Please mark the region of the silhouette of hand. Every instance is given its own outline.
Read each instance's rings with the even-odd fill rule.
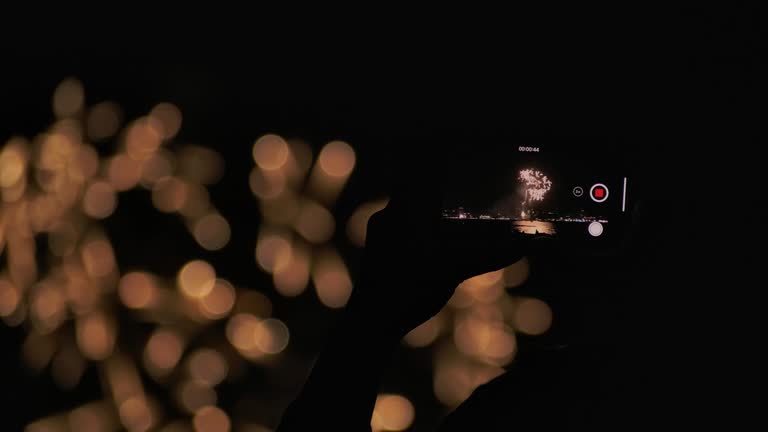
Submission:
[[[521,245],[509,237],[498,235],[484,235],[473,229],[457,229],[441,218],[441,197],[438,191],[421,185],[413,185],[396,192],[386,208],[372,216],[369,222],[362,277],[352,296],[347,312],[358,321],[379,331],[379,335],[400,338],[409,331],[434,315],[445,305],[458,285],[467,278],[499,269],[521,259]]]
[[[437,313],[446,303],[459,283],[472,276],[501,268],[520,259],[520,244],[503,235],[488,235],[475,229],[457,229],[441,219],[441,197],[437,188],[430,188],[426,182],[414,182],[395,191],[389,205],[370,218],[362,273],[346,308],[344,319],[340,320],[314,365],[313,369],[301,393],[284,415],[279,431],[330,430],[368,430],[381,374],[389,356],[405,334]]]

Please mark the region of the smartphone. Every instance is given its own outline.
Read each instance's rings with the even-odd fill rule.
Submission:
[[[555,138],[524,137],[495,143],[493,152],[464,152],[448,177],[444,197],[442,212],[444,222],[461,230],[474,229],[520,239],[546,239],[580,248],[604,251],[614,251],[621,248],[627,238],[631,222],[633,184],[621,141],[616,138],[563,137]]]

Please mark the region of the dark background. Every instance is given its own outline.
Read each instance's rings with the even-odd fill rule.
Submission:
[[[219,150],[228,165],[225,177],[211,189],[212,200],[237,231],[228,250],[251,250],[258,228],[258,210],[244,180],[252,165],[249,154],[254,138],[269,132],[305,139],[316,147],[330,139],[343,139],[355,145],[359,161],[349,185],[335,211],[344,220],[360,201],[386,195],[407,154],[443,154],[445,149],[469,144],[489,152],[497,138],[519,133],[553,135],[619,135],[630,153],[644,205],[638,209],[649,253],[642,257],[657,264],[630,290],[638,301],[626,315],[637,318],[634,326],[650,328],[641,342],[655,347],[633,370],[653,377],[636,399],[664,401],[670,411],[701,420],[720,414],[730,423],[741,417],[726,409],[732,406],[749,411],[750,403],[737,397],[748,394],[740,386],[758,379],[747,371],[748,357],[740,350],[754,346],[748,332],[760,328],[751,312],[761,287],[738,269],[753,267],[764,254],[751,252],[760,242],[752,226],[765,199],[752,191],[763,183],[756,179],[763,162],[756,155],[765,138],[764,66],[758,45],[759,15],[753,10],[721,11],[684,10],[655,12],[656,20],[619,21],[600,31],[585,20],[568,28],[555,21],[522,39],[517,32],[496,27],[498,32],[458,45],[447,38],[440,43],[410,44],[379,50],[375,46],[340,54],[308,49],[306,54],[272,45],[278,56],[260,55],[263,39],[236,55],[150,56],[128,51],[100,57],[57,46],[4,59],[0,79],[0,141],[16,134],[31,136],[51,123],[50,95],[61,80],[72,75],[85,83],[87,105],[107,99],[119,102],[129,119],[146,113],[156,102],[171,101],[181,108],[185,118],[178,141],[199,143]],[[47,375],[31,376],[23,371],[18,354],[23,335],[20,329],[1,326],[0,381],[7,430],[18,430],[31,420],[79,405],[102,392],[92,367],[72,394],[59,391]],[[176,220],[156,213],[138,211],[128,214],[118,212],[106,222],[121,264],[127,269],[134,266],[169,275],[198,251]],[[334,313],[315,311],[306,297],[291,305],[274,296],[276,314],[289,320],[313,309],[313,319],[293,330],[304,353],[315,353]],[[231,281],[257,287],[267,279],[254,270],[253,257],[224,253],[205,257]],[[132,191],[119,199],[128,207],[149,208],[147,197]],[[118,235],[131,226],[141,228],[146,236]],[[650,322],[642,311],[649,306],[657,308]],[[675,399],[695,405],[690,412]]]

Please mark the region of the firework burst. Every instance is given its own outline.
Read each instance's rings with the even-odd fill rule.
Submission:
[[[527,210],[531,203],[537,201],[542,201],[546,193],[550,190],[552,183],[546,175],[535,169],[525,169],[520,171],[518,178],[524,185],[524,195],[522,203],[523,210],[520,215],[524,218],[530,214],[530,210]]]
[[[531,169],[526,169],[519,172],[519,180],[523,181],[525,186],[525,202],[538,201],[542,201],[546,193],[550,190],[552,183],[547,176],[537,170]]]

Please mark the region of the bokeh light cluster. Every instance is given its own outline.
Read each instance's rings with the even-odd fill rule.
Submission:
[[[354,169],[356,161],[355,152],[349,144],[341,141],[332,141],[324,146],[315,160],[310,146],[302,141],[294,140],[287,141],[280,136],[269,134],[258,138],[253,145],[252,153],[255,165],[249,177],[250,189],[259,201],[263,220],[256,246],[255,259],[261,269],[273,275],[274,288],[282,295],[292,297],[302,294],[311,281],[321,302],[330,308],[340,308],[345,305],[351,293],[352,283],[346,264],[331,243],[337,228],[337,221],[330,210]],[[356,218],[349,223],[350,230],[364,231],[365,218]]]
[[[253,365],[269,371],[273,364],[290,363],[299,375],[312,360],[287,358],[285,352],[291,342],[291,323],[274,316],[269,294],[235,285],[221,276],[210,262],[198,257],[187,262],[170,277],[139,269],[123,270],[101,221],[120,211],[120,194],[135,189],[146,190],[155,211],[175,215],[202,250],[215,253],[228,245],[234,234],[228,220],[213,204],[208,190],[225,174],[225,161],[214,149],[194,145],[177,145],[174,141],[183,124],[182,110],[170,103],[158,103],[145,115],[127,122],[118,103],[106,101],[87,107],[84,86],[76,79],[66,79],[54,90],[52,106],[56,119],[49,129],[32,138],[12,137],[0,147],[0,264],[0,316],[6,325],[24,328],[26,336],[21,355],[30,371],[49,374],[62,390],[77,388],[87,368],[96,367],[106,396],[65,412],[55,412],[28,425],[27,431],[110,431],[122,428],[132,431],[268,431],[273,426],[238,420],[220,402],[218,386],[242,378]],[[261,212],[261,222],[253,250],[254,267],[271,276],[273,293],[288,298],[312,295],[322,308],[339,309],[345,306],[355,285],[338,245],[342,242],[363,249],[369,216],[386,206],[386,198],[362,202],[346,221],[334,214],[334,206],[356,168],[357,155],[350,143],[331,140],[316,151],[306,142],[268,133],[255,140],[251,149],[253,167],[247,181]],[[405,349],[431,350],[434,360],[432,393],[448,410],[465,400],[476,387],[499,375],[516,355],[516,333],[536,335],[546,332],[552,321],[550,308],[540,300],[508,295],[528,279],[528,262],[523,260],[509,267],[464,281],[443,311],[405,336]],[[371,423],[375,431],[409,429],[419,411],[405,387],[398,393],[379,394]],[[123,338],[126,329],[149,328],[140,338]]]

